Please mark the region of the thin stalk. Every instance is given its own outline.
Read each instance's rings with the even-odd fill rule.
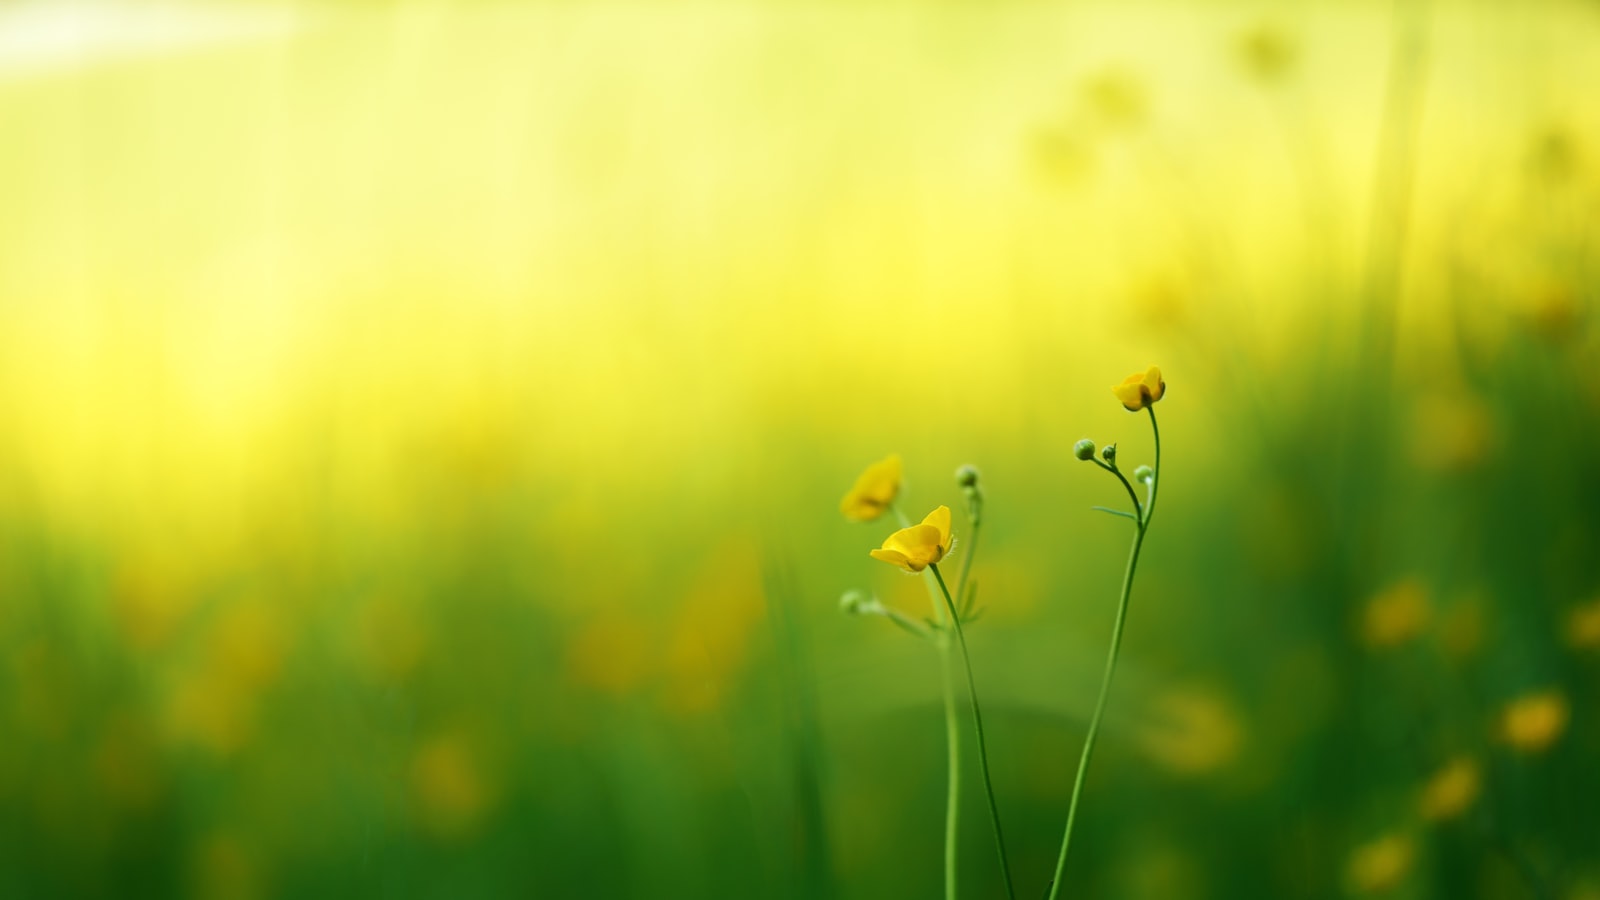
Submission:
[[[940,588],[951,618],[965,668],[973,714],[980,766],[983,776],[996,842],[996,846],[1008,898],[1016,899],[1003,837],[1003,833],[988,761],[985,736],[973,672],[963,630],[951,594],[936,563],[928,567],[932,572]]]
[[[1122,483],[1135,507],[1136,515],[1136,521],[1144,521],[1144,510],[1136,492],[1119,469],[1098,459],[1090,459],[1094,464],[1114,475]]]
[[[966,591],[972,563],[975,556],[981,525],[981,519],[969,517],[969,532],[964,553],[955,596],[960,597],[963,605],[966,601]]]
[[[960,773],[960,727],[954,692],[954,675],[950,658],[950,644],[947,634],[940,634],[935,642],[940,655],[941,677],[947,744],[947,789],[944,856],[945,900],[956,900],[958,893],[958,852]],[[945,615],[931,584],[929,590],[935,622]],[[909,527],[910,522],[898,505],[891,504],[891,509],[903,528]]]
[[[941,651],[940,655],[947,744],[947,799],[944,842],[945,900],[956,900],[958,893],[957,863],[960,781],[960,728],[956,705],[953,670],[947,636],[940,636]]]
[[[1150,488],[1149,501],[1135,522],[1136,531],[1131,547],[1120,592],[1109,651],[1099,692],[1083,747],[1075,779],[1061,845],[1048,896],[1049,900],[1055,900],[1060,891],[1063,873],[1082,790],[1106,705],[1117,662],[1133,584],[1141,551],[1155,503],[1156,491],[1160,483],[1160,440],[1153,407],[1146,405],[1155,436],[1155,478]],[[1113,471],[1132,495],[1132,488],[1119,472],[1102,464],[1103,468]]]

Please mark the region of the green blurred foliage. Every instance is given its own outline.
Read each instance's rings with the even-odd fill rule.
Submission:
[[[906,458],[906,513],[959,504],[954,467],[978,464],[989,500],[976,573],[986,613],[970,634],[1015,873],[1024,897],[1045,890],[1111,623],[1128,523],[1088,511],[1121,491],[1070,453],[1077,437],[1117,443],[1125,470],[1150,460],[1144,421],[1120,410],[1108,386],[1152,361],[1165,370],[1163,504],[1146,548],[1111,709],[1066,872],[1073,897],[1600,897],[1600,561],[1600,388],[1594,378],[1600,133],[1581,113],[1599,81],[1593,6],[1546,4],[1514,14],[1460,3],[1261,11],[1242,6],[795,9],[787,4],[461,10],[399,2],[294,12],[296,28],[225,40],[172,38],[64,66],[0,69],[0,115],[18,124],[0,173],[0,452],[0,897],[934,896],[941,886],[944,751],[936,654],[903,630],[838,611],[850,588],[924,616],[923,586],[867,558],[892,526],[846,524],[835,507],[860,468],[894,450]],[[974,769],[962,820],[962,896],[1001,896]]]

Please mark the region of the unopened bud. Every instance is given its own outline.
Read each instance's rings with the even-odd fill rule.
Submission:
[[[1144,484],[1148,484],[1152,483],[1155,477],[1155,472],[1149,465],[1141,465],[1134,471],[1134,480],[1139,483]]]
[[[1101,451],[1101,457],[1108,463],[1114,463],[1116,456],[1116,444],[1105,446]]]
[[[1092,440],[1086,439],[1082,439],[1075,444],[1073,450],[1074,455],[1078,460],[1087,461],[1092,459],[1096,451],[1096,445]]]
[[[955,479],[958,486],[964,489],[976,486],[979,479],[979,472],[976,467],[969,464],[964,464],[957,469],[955,473]]]

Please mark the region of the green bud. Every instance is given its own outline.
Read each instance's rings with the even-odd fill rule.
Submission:
[[[956,484],[964,489],[975,487],[979,479],[979,472],[976,467],[969,464],[964,464],[957,469],[955,473]]]
[[[1116,456],[1116,444],[1105,446],[1101,451],[1101,457],[1108,463],[1114,463]]]
[[[1075,444],[1073,450],[1074,455],[1078,460],[1087,461],[1092,459],[1096,450],[1096,445],[1092,440],[1086,439],[1082,439]]]
[[[1154,470],[1148,465],[1141,465],[1134,471],[1134,480],[1139,483],[1144,484],[1149,484],[1154,481],[1155,474]]]
[[[862,614],[865,606],[869,603],[869,598],[865,593],[859,590],[851,590],[844,593],[840,600],[840,609],[847,614],[854,615]]]

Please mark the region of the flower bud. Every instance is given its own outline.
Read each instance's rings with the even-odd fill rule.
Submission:
[[[1148,465],[1141,465],[1134,470],[1134,480],[1139,483],[1144,484],[1149,484],[1154,481],[1155,474],[1154,470]]]
[[[966,489],[976,486],[979,479],[979,472],[976,467],[969,464],[964,464],[957,469],[955,473],[956,482],[959,487]]]
[[[1116,444],[1105,446],[1101,451],[1101,456],[1106,462],[1114,464],[1116,456]]]
[[[844,593],[840,600],[840,609],[847,614],[854,615],[862,614],[869,601],[868,595],[859,590],[851,590]]]
[[[1074,455],[1078,460],[1087,461],[1092,459],[1096,451],[1096,445],[1092,440],[1086,439],[1082,439],[1075,444],[1073,450]]]

